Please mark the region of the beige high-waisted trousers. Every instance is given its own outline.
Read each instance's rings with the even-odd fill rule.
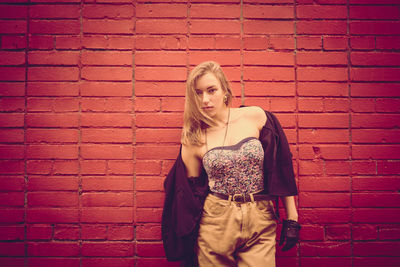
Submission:
[[[206,267],[215,266],[220,267],[224,266],[253,267],[275,267],[276,219],[272,200],[261,200],[242,203],[238,203],[232,200],[224,200],[209,193],[205,201],[203,215],[200,224],[197,246],[197,254],[200,267]]]

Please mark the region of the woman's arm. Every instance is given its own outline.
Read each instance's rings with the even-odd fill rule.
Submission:
[[[294,196],[287,196],[285,197],[281,197],[282,201],[284,204],[286,215],[287,220],[291,220],[298,221],[298,214],[294,199]]]
[[[197,155],[196,147],[192,146],[184,145],[182,145],[182,149],[181,153],[182,159],[184,163],[185,164],[187,177],[196,177],[200,176],[201,170],[201,163],[200,159]]]

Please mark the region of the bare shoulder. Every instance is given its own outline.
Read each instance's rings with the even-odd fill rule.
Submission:
[[[200,151],[200,147],[198,146],[192,145],[182,144],[182,148],[181,155],[187,171],[187,176],[190,177],[195,177],[200,175],[201,167],[201,161],[199,156]]]
[[[243,113],[245,117],[255,122],[260,130],[265,124],[267,120],[267,117],[264,110],[261,107],[257,106],[251,106],[247,107],[240,108],[243,109]]]

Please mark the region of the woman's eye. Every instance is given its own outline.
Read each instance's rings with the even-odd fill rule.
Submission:
[[[209,93],[213,93],[217,90],[215,89],[211,89],[210,88]]]
[[[200,90],[196,90],[196,94],[199,95],[200,95],[204,92]]]

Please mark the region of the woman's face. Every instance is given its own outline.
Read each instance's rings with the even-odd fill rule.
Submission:
[[[213,117],[226,107],[224,100],[225,93],[221,86],[220,82],[213,73],[207,73],[199,78],[195,86],[195,90],[197,95],[201,101],[201,107],[204,112],[211,117]]]

